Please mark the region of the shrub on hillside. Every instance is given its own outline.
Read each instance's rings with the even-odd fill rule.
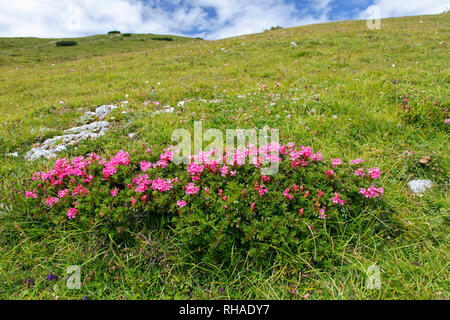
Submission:
[[[154,40],[167,41],[173,41],[175,40],[171,37],[164,36],[160,37],[153,37],[150,39]]]
[[[75,46],[79,44],[75,41],[63,40],[59,41],[58,41],[54,44],[59,47],[64,46]]]
[[[276,250],[298,254],[315,251],[316,259],[322,254],[325,258],[335,237],[342,237],[344,233],[353,236],[365,228],[383,220],[382,199],[385,191],[376,184],[381,175],[378,168],[367,168],[361,159],[346,161],[339,159],[324,160],[320,152],[314,153],[309,147],[271,143],[258,149],[250,146],[244,150],[235,150],[233,163],[221,162],[214,152],[203,152],[194,157],[197,161],[187,165],[174,163],[174,156],[178,151],[170,147],[161,154],[153,156],[150,151],[129,153],[121,150],[110,159],[101,158],[94,153],[84,157],[58,159],[51,170],[34,173],[32,185],[25,195],[24,210],[34,219],[50,220],[57,224],[67,224],[85,228],[94,228],[106,234],[124,235],[124,230],[138,230],[141,222],[150,220],[158,221],[157,226],[165,225],[184,245],[184,249],[215,260],[229,259],[235,250],[243,250],[254,256],[264,256]],[[261,175],[260,170],[265,161],[279,163],[279,172],[272,176]]]
[[[108,34],[120,34],[121,32],[117,30],[111,30],[113,31],[109,31]]]
[[[132,33],[123,33],[122,36],[127,37],[131,37],[132,35]]]

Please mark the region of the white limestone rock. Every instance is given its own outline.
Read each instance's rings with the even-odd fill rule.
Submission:
[[[433,186],[433,182],[429,180],[423,180],[417,179],[419,180],[410,180],[412,181],[408,182],[408,186],[413,193],[417,194],[421,194]]]
[[[60,136],[56,136],[46,140],[38,147],[32,149],[25,155],[25,159],[32,161],[42,157],[49,159],[56,157],[56,154],[67,149],[67,147],[89,138],[95,139],[105,134],[109,127],[109,123],[105,121],[99,121],[81,126],[68,129],[64,131],[67,134]]]
[[[118,107],[114,105],[103,105],[98,107],[97,107],[95,111],[95,115],[101,120],[103,119],[115,109]]]

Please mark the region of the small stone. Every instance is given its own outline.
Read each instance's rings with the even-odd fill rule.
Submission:
[[[6,156],[9,157],[7,156],[12,157],[18,157],[18,152],[13,152],[15,153],[9,153],[4,156]]]
[[[416,194],[421,194],[425,191],[433,186],[433,182],[429,180],[422,180],[418,179],[420,180],[410,180],[412,181],[408,182],[408,185],[412,192]]]
[[[118,107],[114,105],[103,105],[98,107],[97,107],[95,111],[96,116],[100,119],[103,119],[115,109]]]
[[[153,112],[152,115],[155,115],[165,113],[172,113],[176,110],[174,109],[176,108],[167,106],[163,109],[159,110]]]

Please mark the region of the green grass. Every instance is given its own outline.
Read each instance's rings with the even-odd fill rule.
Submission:
[[[291,28],[276,29],[262,33],[214,41],[204,41],[172,36],[176,41],[153,41],[154,35],[105,35],[73,39],[79,43],[74,47],[56,47],[52,39],[16,38],[0,38],[0,155],[18,151],[20,158],[4,157],[0,165],[0,203],[12,205],[12,210],[0,216],[0,299],[98,299],[221,299],[225,298],[258,299],[299,299],[309,292],[309,299],[448,299],[450,286],[448,278],[449,258],[448,138],[450,125],[441,121],[449,117],[449,81],[448,44],[450,21],[449,14],[383,19],[380,30],[368,30],[365,21],[348,21]],[[203,120],[203,128],[261,128],[265,125],[278,128],[283,142],[292,141],[311,146],[328,157],[363,157],[369,165],[376,165],[382,170],[386,201],[395,214],[392,236],[387,237],[375,233],[357,234],[351,239],[335,239],[333,250],[338,259],[321,268],[312,264],[305,268],[298,268],[301,257],[291,255],[289,260],[266,265],[252,260],[238,251],[229,264],[213,265],[178,256],[179,243],[165,231],[149,227],[140,231],[144,237],[130,234],[130,242],[120,246],[108,238],[99,238],[90,230],[38,227],[23,213],[14,211],[14,197],[23,193],[31,173],[50,165],[51,161],[24,162],[23,156],[33,145],[76,125],[77,116],[102,104],[116,103],[128,99],[128,104],[112,113],[114,129],[98,140],[85,142],[66,152],[63,156],[81,155],[89,151],[110,153],[121,148],[132,150],[146,143],[160,150],[169,144],[172,131],[177,127],[193,130],[193,121]],[[222,99],[220,103],[188,102],[177,113],[148,116],[152,108],[144,105],[145,101],[156,100],[175,106],[178,101],[196,97],[207,99]],[[67,289],[63,277],[68,265],[82,265],[83,286],[80,291]],[[422,197],[412,196],[405,185],[412,177],[433,179],[435,186]],[[375,263],[383,269],[381,290],[366,289],[366,268]],[[51,272],[61,278],[52,284],[44,278]],[[405,111],[401,103],[407,97],[412,111]],[[433,159],[425,165],[418,160],[429,154]],[[126,137],[131,132],[139,133],[134,140]],[[295,289],[299,295],[289,294],[289,289]],[[24,281],[33,278],[33,283],[27,286]],[[262,84],[267,84],[267,90],[259,91]]]

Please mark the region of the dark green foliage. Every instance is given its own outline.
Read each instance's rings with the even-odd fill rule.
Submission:
[[[163,36],[160,37],[154,37],[150,38],[153,40],[168,41],[173,41],[175,40],[171,37]]]
[[[75,46],[79,44],[75,41],[66,40],[56,41],[56,46],[60,47],[63,46]]]
[[[120,34],[121,32],[117,30],[111,30],[113,31],[109,31],[108,34]]]

